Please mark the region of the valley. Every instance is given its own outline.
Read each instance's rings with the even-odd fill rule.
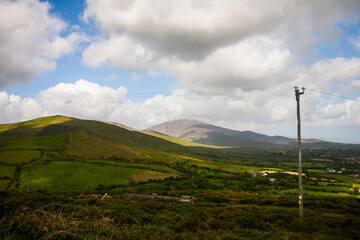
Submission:
[[[304,219],[298,219],[297,199],[298,195],[297,162],[297,149],[290,146],[243,147],[235,146],[220,146],[198,143],[152,131],[143,131],[104,122],[77,119],[61,116],[54,116],[18,123],[0,125],[0,191],[1,205],[0,236],[5,239],[24,239],[28,238],[49,239],[128,239],[141,237],[145,239],[292,239],[357,239],[360,233],[360,184],[358,176],[360,172],[360,148],[356,145],[331,144],[336,147],[304,147],[303,154]],[[127,193],[179,197],[186,195],[195,199],[195,204],[190,204],[160,199],[128,199],[121,197]],[[95,194],[102,195],[108,193],[111,199],[102,200],[91,197]],[[37,227],[41,221],[46,229]],[[313,224],[307,223],[310,218]],[[301,232],[296,228],[300,226]]]

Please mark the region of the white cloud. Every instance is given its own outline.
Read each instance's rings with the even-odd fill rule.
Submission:
[[[235,44],[243,39],[259,34],[275,34],[279,38],[285,39],[299,47],[304,44],[313,44],[317,38],[330,41],[338,36],[339,30],[334,27],[340,21],[345,23],[357,21],[360,3],[355,0],[340,2],[336,0],[322,1],[315,1],[277,0],[273,1],[251,0],[238,1],[234,0],[206,0],[202,1],[182,0],[176,0],[170,1],[164,0],[142,1],[138,0],[104,1],[88,0],[84,16],[85,20],[93,19],[105,33],[112,37],[126,35],[134,41],[154,51],[161,56],[174,56],[184,60],[201,59],[220,47]],[[300,42],[309,38],[310,36],[311,42]]]
[[[352,81],[351,85],[359,90],[360,90],[360,80],[356,80]]]
[[[350,87],[353,80],[357,79],[360,75],[360,58],[340,58],[328,59],[324,60],[316,63],[311,66],[310,72],[308,75],[308,85],[312,85],[317,89],[329,90],[334,88],[334,84],[336,86],[335,91],[338,92],[345,89],[346,87]],[[340,83],[342,87],[338,88]]]
[[[356,101],[350,100],[345,101],[340,103],[332,104],[331,103],[324,107],[318,106],[317,111],[312,114],[313,121],[307,125],[314,128],[328,126],[332,127],[347,126],[360,126],[360,97]]]
[[[84,36],[78,33],[72,33],[64,37],[60,36],[67,27],[65,23],[59,18],[49,14],[50,4],[47,2],[40,2],[37,0],[20,0],[16,1],[4,0],[0,2],[0,87],[27,82],[32,80],[38,75],[45,71],[50,71],[56,69],[56,60],[65,54],[72,53],[79,42],[85,40]]]
[[[118,66],[127,69],[137,69],[141,71],[146,71],[153,67],[152,60],[153,62],[153,53],[149,50],[145,48],[140,44],[133,42],[129,38],[125,36],[119,37],[113,37],[108,40],[91,44],[88,48],[84,50],[83,55],[83,60],[85,64],[91,67],[98,67],[106,63],[114,66]]]
[[[12,94],[10,95],[6,92],[2,91],[0,94],[0,112],[1,110],[0,121],[2,123],[7,123],[19,121],[28,120],[42,116],[43,114],[41,105],[38,102],[31,98],[22,98],[19,96]]]
[[[181,81],[185,86],[190,88],[198,85],[202,87],[220,87],[225,88],[229,87],[254,88],[264,88],[271,82],[270,79],[276,74],[288,67],[293,61],[290,50],[281,48],[281,43],[273,39],[266,37],[253,37],[244,40],[237,44],[221,48],[215,51],[202,61],[182,62],[169,62],[167,68],[173,74],[180,77]]]
[[[237,1],[233,0],[217,1],[210,0],[200,1],[183,0],[175,1],[156,0],[152,1],[100,1],[88,0],[84,16],[85,21],[94,20],[104,33],[83,52],[83,60],[86,66],[97,67],[106,64],[133,71],[151,72],[155,69],[178,78],[184,87],[192,89],[197,88],[231,88],[235,87],[246,88],[265,88],[275,83],[288,81],[288,73],[302,67],[296,66],[302,57],[312,55],[316,41],[335,42],[341,31],[337,24],[347,25],[356,22],[359,18],[360,1],[350,0],[345,3],[331,0],[325,4],[321,1],[298,1],[278,0],[274,2],[251,0]],[[299,73],[291,73],[294,78]]]
[[[126,101],[127,90],[123,87],[119,87],[117,90],[109,87],[103,86],[81,79],[73,83],[60,83],[55,86],[40,92],[35,99],[43,104],[45,112],[52,114],[62,114],[64,115],[82,118],[103,119],[108,119],[109,115],[114,111],[122,104]]]
[[[300,64],[305,58],[313,56],[317,44],[336,42],[342,32],[340,27],[359,21],[360,1],[354,0],[343,1],[281,0],[270,1],[252,0],[206,0],[202,1],[178,0],[164,0],[142,1],[136,0],[102,1],[88,0],[84,14],[85,21],[94,21],[102,33],[82,52],[84,65],[96,68],[106,64],[133,72],[134,80],[143,77],[170,76],[179,80],[179,87],[169,96],[158,95],[136,104],[127,99],[126,88],[113,89],[83,80],[72,83],[61,83],[39,93],[35,100],[42,103],[43,112],[61,114],[77,117],[117,121],[139,129],[164,121],[182,118],[191,118],[235,129],[250,130],[272,134],[295,135],[295,102],[293,86],[308,88],[302,98],[302,110],[304,125],[309,129],[323,126],[334,128],[338,126],[356,126],[359,112],[357,101],[345,101],[322,95],[320,91],[332,94],[359,94],[360,60],[355,57],[351,58],[337,57],[319,60],[309,66]],[[15,1],[38,14],[34,17],[36,29],[31,31],[29,43],[20,43],[13,46],[28,46],[19,52],[26,57],[18,58],[10,39],[15,29],[28,29],[26,20],[18,26],[13,22],[8,25],[0,20],[0,25],[8,34],[0,34],[0,44],[7,43],[11,48],[1,47],[0,56],[6,56],[7,48],[12,51],[10,63],[4,72],[14,79],[28,79],[42,71],[55,69],[55,59],[73,51],[79,36],[73,33],[62,39],[60,33],[67,27],[61,20],[48,14],[49,4],[30,1]],[[36,16],[42,16],[39,21]],[[16,59],[17,65],[12,64]],[[356,49],[358,40],[354,45]]]
[[[137,42],[147,46],[160,54],[171,55],[175,55],[183,59],[189,59],[198,58],[207,54],[218,47],[233,43],[244,37],[260,31],[265,31],[279,23],[288,12],[289,6],[293,4],[286,1],[278,1],[273,2],[261,1],[247,1],[246,3],[232,0],[218,1],[192,1],[188,0],[174,1],[155,0],[153,1],[100,1],[88,0],[86,10],[84,14],[84,20],[93,19],[101,26],[101,28],[112,36],[126,34]]]
[[[127,91],[123,86],[116,89],[83,80],[79,80],[74,83],[60,83],[39,93],[35,99],[28,98],[22,99],[18,96],[9,95],[5,92],[0,92],[0,108],[2,113],[0,122],[9,122],[25,120],[46,115],[60,114],[80,118],[116,121],[138,129],[142,129],[161,122],[175,119],[190,118],[233,129],[244,130],[249,130],[272,135],[296,136],[296,106],[292,82],[277,86],[271,91],[254,90],[250,91],[243,91],[239,89],[228,89],[223,92],[207,92],[203,94],[185,89],[177,89],[169,96],[157,95],[142,102],[134,103],[127,99]],[[360,98],[356,101],[348,101],[322,104],[321,96],[305,91],[305,95],[302,95],[302,104],[303,126],[308,133],[312,129],[325,128],[328,133],[340,126],[358,126],[360,117]]]

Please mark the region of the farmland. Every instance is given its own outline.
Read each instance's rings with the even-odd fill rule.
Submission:
[[[360,206],[359,178],[351,177],[360,174],[359,162],[360,150],[356,148],[338,149],[304,148],[303,155],[304,220],[297,218],[297,150],[292,148],[227,148],[181,145],[159,138],[127,130],[103,123],[60,117],[49,117],[19,124],[3,125],[0,137],[0,171],[1,225],[0,236],[5,239],[25,238],[36,239],[127,239],[140,237],[158,239],[318,239],[358,239],[360,226],[359,212]],[[192,204],[156,199],[125,199],[121,196],[126,193],[149,194],[157,193],[162,196],[173,196],[190,195],[197,203]],[[93,196],[100,196],[107,192],[112,199],[102,200]]]

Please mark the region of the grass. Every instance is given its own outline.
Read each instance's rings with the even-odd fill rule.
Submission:
[[[46,127],[47,126],[53,124],[57,124],[72,120],[72,118],[64,116],[60,116],[58,115],[56,116],[52,116],[34,119],[32,120],[21,122],[8,124],[4,124],[0,125],[0,131],[6,131],[6,130],[15,128],[23,126],[30,126],[34,128]]]
[[[295,198],[284,197],[276,198],[251,194],[242,194],[236,197],[235,201],[241,200],[242,204],[226,203],[219,203],[225,196],[211,196],[207,198],[200,198],[196,204],[188,204],[176,201],[166,201],[154,198],[138,199],[125,199],[114,195],[112,200],[79,199],[76,195],[50,194],[41,194],[37,193],[25,194],[11,192],[6,195],[0,195],[0,209],[4,212],[0,226],[0,239],[7,239],[300,239],[358,239],[360,232],[359,227],[359,202],[349,198],[345,198],[339,203],[339,199],[322,197],[308,198],[304,212],[304,218],[299,220]]]
[[[341,180],[339,181],[345,182],[354,186],[360,187],[360,179],[355,178],[348,176],[344,175],[332,174],[327,174],[326,177],[331,178],[335,178],[337,180]]]
[[[67,134],[60,134],[62,135],[53,136],[49,136],[27,137],[19,139],[18,139],[10,144],[2,148],[4,150],[32,150],[36,149],[49,150],[60,150],[64,148],[65,144],[63,140],[66,135]]]
[[[350,193],[350,192],[348,187],[340,186],[305,186],[306,189],[311,191],[312,190],[317,191],[332,192],[341,192]]]
[[[0,162],[15,164],[20,164],[24,162],[28,162],[35,159],[39,159],[41,156],[41,151],[29,150],[24,150],[20,151],[0,151]]]
[[[8,124],[4,124],[0,125],[0,134],[7,134],[7,132],[11,132],[10,135],[16,135],[33,136],[40,132],[42,129],[46,127],[51,125],[64,123],[73,119],[68,117],[62,116],[51,116],[49,117],[45,117],[27,121],[23,122],[14,123]]]
[[[351,196],[350,193],[340,192],[333,193],[333,192],[315,191],[307,190],[303,190],[304,200],[305,202],[307,196],[332,197],[347,197]],[[281,193],[285,195],[298,195],[298,189],[290,189],[288,190],[284,190],[278,192]]]
[[[30,164],[25,166],[21,172],[19,191],[26,191],[27,187],[27,184],[29,184],[30,191],[43,190],[51,192],[77,192],[96,191],[96,189],[100,184],[105,186],[122,184],[123,185],[128,184],[131,176],[145,172],[145,170],[141,169],[109,166],[111,165],[78,162],[58,161],[53,161],[46,164],[32,165]]]
[[[251,166],[247,166],[236,164],[232,164],[219,162],[209,161],[204,161],[200,162],[196,161],[191,161],[191,164],[199,167],[203,167],[213,169],[219,169],[219,170],[228,172],[233,173],[241,173],[255,171],[261,171],[262,168]]]
[[[69,135],[69,142],[65,151],[66,154],[71,155],[75,155],[80,157],[89,158],[108,158],[113,156],[120,157],[128,159],[132,159],[141,158],[142,156],[139,152],[135,150],[130,146],[108,140],[92,134],[85,130],[81,129],[74,132]]]
[[[89,159],[84,161],[87,161],[85,162],[96,163],[105,164],[117,166],[122,167],[139,168],[156,171],[159,171],[176,175],[178,175],[182,174],[182,173],[176,170],[166,166],[162,165],[140,163],[122,162],[106,160],[93,160]]]
[[[131,176],[131,180],[135,182],[143,182],[151,180],[149,179],[155,180],[164,179],[172,176],[173,177],[179,176],[178,175],[161,172],[156,171],[146,170],[145,172]]]
[[[55,160],[64,159],[67,157],[65,156],[58,151],[45,151],[44,154],[43,159],[48,160]]]
[[[308,169],[308,172],[313,173],[318,173],[323,174],[321,173],[326,173],[329,171],[317,169]]]
[[[256,171],[261,171],[261,168],[250,166],[239,165],[233,164],[224,164],[225,166],[220,168],[224,171],[227,171],[233,173],[240,173]]]
[[[0,179],[0,191],[3,191],[7,188],[9,181],[8,179]]]
[[[167,135],[152,131],[146,130],[140,132],[142,132],[142,133],[159,138],[163,139],[170,142],[184,146],[193,147],[197,147],[216,148],[225,148],[227,147],[222,147],[211,145],[202,144],[188,141],[183,139],[178,138]]]
[[[0,165],[0,177],[12,177],[14,176],[15,166],[6,166]]]

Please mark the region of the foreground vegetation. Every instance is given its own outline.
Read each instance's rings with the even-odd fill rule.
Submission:
[[[26,194],[14,194],[2,192],[0,199],[1,219],[0,238],[5,239],[360,239],[360,201],[355,198],[339,198],[311,197],[306,200],[304,219],[297,218],[298,210],[291,197],[274,197],[263,195],[259,196],[255,194],[240,194],[235,198],[202,196],[196,204],[183,203],[171,200],[151,199],[125,199],[115,196],[111,199],[101,200],[90,198],[79,198],[75,195],[30,193]]]
[[[297,192],[297,150],[290,148],[218,148],[189,143],[153,133],[149,135],[94,121],[87,121],[58,116],[20,123],[0,125],[0,239],[360,239],[360,183],[356,175],[360,175],[359,160],[360,148],[336,149],[303,149],[304,219],[298,219]],[[195,200],[195,204],[159,199],[127,199],[122,197],[125,193],[154,194],[177,197],[188,194]],[[112,199],[98,199],[107,192]]]

